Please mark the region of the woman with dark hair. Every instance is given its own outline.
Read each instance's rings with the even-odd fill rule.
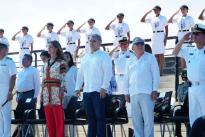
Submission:
[[[65,82],[64,78],[66,73],[66,69],[67,65],[63,59],[63,54],[61,46],[59,42],[57,41],[50,41],[48,47],[48,53],[49,53],[51,57],[45,65],[43,79],[43,84],[42,99],[44,107],[46,119],[46,125],[48,129],[48,131],[49,137],[64,137],[64,114],[62,106],[62,99],[64,95],[65,87]]]
[[[73,58],[71,54],[71,53],[66,51],[65,53],[64,51],[64,59],[66,62],[68,66],[66,75],[65,76],[66,90],[67,92],[63,99],[63,108],[66,109],[67,109],[68,104],[73,96],[75,96],[75,88],[77,76],[77,68],[73,60]],[[75,126],[71,125],[70,126],[70,137],[75,137],[76,135],[75,131]],[[67,129],[69,128],[64,129],[66,130],[66,136],[69,136],[68,133]]]

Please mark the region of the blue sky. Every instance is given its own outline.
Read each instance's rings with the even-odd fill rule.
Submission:
[[[48,22],[53,22],[55,26],[54,27],[54,31],[57,31],[67,20],[72,19],[75,23],[75,27],[77,27],[87,20],[88,18],[92,17],[96,19],[96,25],[100,30],[102,34],[104,43],[113,41],[113,31],[105,31],[104,29],[108,22],[114,18],[118,12],[122,12],[126,15],[124,21],[128,23],[130,27],[131,31],[131,39],[136,36],[140,36],[144,38],[150,38],[152,34],[150,25],[146,24],[140,23],[140,19],[145,13],[156,5],[160,5],[162,8],[161,14],[166,16],[168,18],[183,4],[188,5],[190,9],[189,14],[194,17],[195,22],[205,23],[197,20],[197,18],[204,7],[205,3],[204,0],[72,0],[74,1],[68,0],[21,0],[17,1],[11,0],[1,0],[1,15],[0,28],[4,28],[5,32],[5,36],[10,40],[13,34],[20,30],[21,27],[25,25],[29,27],[29,32],[34,38],[34,49],[40,49],[44,43],[42,39],[36,38],[37,32]],[[169,27],[169,36],[176,35],[177,31],[177,26],[170,24]],[[10,41],[11,46],[10,51],[18,51],[18,43]],[[84,36],[82,34],[82,45],[84,40]]]

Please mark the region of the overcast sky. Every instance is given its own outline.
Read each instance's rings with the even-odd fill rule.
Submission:
[[[105,31],[104,29],[107,24],[111,20],[115,17],[117,13],[122,12],[125,14],[124,22],[128,23],[130,27],[131,31],[131,40],[136,36],[140,36],[144,38],[150,38],[152,34],[151,26],[147,24],[140,23],[140,19],[145,13],[156,5],[160,5],[162,8],[161,14],[166,16],[168,18],[183,4],[188,5],[190,9],[189,14],[194,18],[195,22],[201,22],[197,20],[197,18],[204,7],[205,9],[205,4],[204,0],[72,0],[74,1],[68,0],[17,0],[19,1],[11,0],[0,0],[1,6],[1,11],[0,28],[3,28],[5,31],[5,35],[10,41],[11,46],[10,51],[16,51],[19,49],[17,43],[10,40],[14,33],[20,30],[21,27],[25,25],[29,27],[29,32],[34,38],[34,49],[41,49],[44,43],[42,39],[36,37],[37,32],[48,22],[54,22],[54,31],[57,31],[67,20],[72,19],[75,23],[75,29],[89,18],[92,17],[96,19],[96,25],[100,30],[102,34],[103,39],[103,43],[108,42],[112,42],[114,36],[112,31]],[[169,36],[176,35],[177,31],[177,26],[170,24],[169,27]],[[84,35],[82,35],[83,40],[84,39]]]

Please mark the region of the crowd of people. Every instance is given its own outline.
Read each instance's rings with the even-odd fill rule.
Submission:
[[[115,35],[113,45],[113,49],[108,53],[100,49],[102,42],[101,34],[98,28],[94,27],[95,19],[91,18],[74,30],[74,21],[70,20],[64,24],[56,33],[52,31],[55,24],[49,22],[38,32],[37,37],[44,38],[46,42],[44,50],[40,55],[44,64],[41,70],[42,76],[41,80],[38,69],[32,66],[33,59],[31,54],[33,50],[33,37],[27,33],[29,29],[26,25],[12,37],[12,40],[18,40],[20,46],[19,59],[21,70],[17,73],[16,66],[13,60],[7,56],[9,47],[9,41],[3,36],[4,30],[0,28],[0,85],[1,89],[0,96],[0,136],[7,137],[11,137],[11,104],[14,94],[17,94],[16,101],[26,100],[30,98],[37,98],[39,95],[44,108],[48,133],[49,137],[64,137],[65,136],[64,115],[63,111],[73,96],[81,96],[81,89],[83,89],[83,101],[88,123],[88,137],[106,137],[106,123],[105,119],[106,97],[110,94],[124,95],[126,102],[131,103],[131,114],[135,137],[154,137],[154,105],[158,95],[157,91],[160,84],[160,78],[163,74],[164,58],[165,47],[167,42],[168,32],[168,23],[178,23],[178,30],[176,45],[172,54],[181,58],[181,67],[187,69],[187,75],[186,84],[188,88],[186,99],[188,98],[189,114],[190,126],[192,126],[195,120],[200,117],[205,115],[205,91],[205,75],[204,71],[205,67],[205,25],[199,24],[195,24],[192,17],[187,14],[189,9],[187,5],[183,5],[168,19],[160,14],[161,10],[161,6],[156,6],[150,10],[141,18],[141,22],[150,23],[153,31],[152,42],[151,48],[145,44],[144,38],[135,37],[132,42],[131,50],[129,50],[130,38],[130,30],[128,24],[123,21],[124,17],[124,13],[119,13],[114,19],[109,22],[105,29],[108,30],[112,29]],[[80,47],[80,33],[85,33],[86,38],[85,49],[85,53],[81,60],[79,69],[77,68],[74,60],[78,55],[78,51]],[[63,52],[58,35],[66,37],[66,50]],[[153,10],[156,16],[152,18],[146,18]],[[205,19],[204,9],[198,19]],[[83,26],[88,22],[89,28],[83,30]],[[70,31],[61,32],[67,25]],[[182,15],[180,18],[174,18],[180,11]],[[46,34],[42,34],[46,27],[49,32]],[[181,134],[179,130],[175,136],[180,137]],[[194,42],[193,46],[189,46],[191,42]],[[114,24],[116,18],[118,22]],[[15,86],[16,93],[13,92]],[[18,35],[22,32],[22,36]],[[175,126],[179,126],[177,122]]]

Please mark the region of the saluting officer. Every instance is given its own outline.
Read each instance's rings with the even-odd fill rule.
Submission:
[[[38,31],[37,37],[39,37],[44,38],[46,42],[46,46],[43,50],[49,51],[48,50],[48,46],[51,41],[59,41],[59,39],[57,33],[53,32],[53,30],[54,24],[50,22],[48,22],[40,31],[39,33]],[[46,27],[48,31],[48,33],[46,34],[42,34],[42,33],[45,29]]]
[[[123,94],[124,92],[124,78],[125,70],[125,66],[128,60],[134,56],[134,53],[128,49],[129,45],[127,37],[123,37],[120,41],[119,39],[119,45],[116,47],[109,53],[112,58],[114,62],[115,71],[115,75],[117,86],[117,90],[116,94]],[[116,50],[118,49],[120,48],[120,50]]]
[[[18,41],[20,46],[19,57],[19,66],[22,67],[22,60],[24,55],[27,54],[31,54],[29,53],[33,51],[33,37],[29,34],[28,33],[29,28],[27,26],[23,26],[20,31],[17,32],[12,38],[12,40],[16,41],[14,40],[17,40]],[[16,36],[19,35],[22,31],[23,35],[21,36]],[[30,51],[29,49],[30,47]]]
[[[188,15],[187,16],[188,12],[189,9],[187,5],[182,5],[179,10],[178,10],[172,15],[168,21],[168,23],[177,23],[179,31],[178,29],[178,31],[176,43],[178,43],[178,42],[183,36],[189,32],[190,32],[191,29],[194,25],[194,21],[192,17]],[[181,59],[180,61],[182,69],[183,68],[187,67],[186,66],[184,59]],[[181,11],[182,16],[177,18],[173,18]],[[187,42],[184,43],[187,44]]]
[[[9,46],[9,42],[7,38],[5,37],[4,36],[4,29],[0,29],[0,43],[1,43],[5,44]]]
[[[74,27],[74,22],[71,20],[70,20],[64,24],[59,30],[57,33],[57,34],[61,34],[59,35],[66,37],[66,51],[71,53],[73,57],[77,56],[79,47],[80,47],[80,33],[75,30],[74,31],[73,25]],[[67,25],[69,29],[68,33],[67,31],[65,32],[61,32]],[[77,45],[76,43],[77,40]]]
[[[187,75],[189,80],[190,80],[189,95],[189,113],[190,125],[192,125],[195,120],[201,116],[205,116],[205,106],[204,108],[205,100],[205,91],[204,93],[205,87],[205,38],[205,25],[200,24],[196,24],[193,28],[191,33],[187,33],[179,42],[176,46],[173,52],[174,55],[184,58],[186,62],[187,66]],[[188,47],[187,48],[183,47],[182,48],[184,41],[189,41],[190,37],[195,42],[196,46],[192,48]]]
[[[101,36],[101,34],[99,30],[99,29],[94,26],[95,24],[95,19],[91,18],[89,20],[85,22],[81,25],[78,27],[77,31],[81,33],[85,33],[86,37],[85,52],[85,53],[89,53],[91,52],[90,45],[90,40],[92,35],[96,34]],[[89,26],[89,28],[85,29],[81,29],[87,22]]]
[[[128,24],[123,22],[124,16],[124,14],[122,13],[118,13],[120,14],[117,14],[118,23],[114,24],[111,24],[116,20],[116,16],[106,27],[105,30],[110,30],[111,28],[114,32],[115,36],[114,44],[113,44],[115,47],[119,45],[118,41],[122,39],[123,37],[127,37],[128,39],[128,43],[130,40],[130,30]]]
[[[164,60],[164,55],[166,43],[167,42],[168,30],[167,20],[165,16],[160,15],[161,9],[161,7],[159,6],[155,6],[154,8],[149,11],[142,17],[141,22],[148,23],[150,23],[152,27],[153,32],[152,41],[152,51],[155,56],[157,59],[160,69],[160,74],[161,76],[163,72]],[[150,14],[152,11],[153,10],[156,16],[152,18],[146,18],[148,14]]]
[[[12,99],[12,93],[15,83],[17,70],[16,72],[16,66],[14,62],[11,58],[7,57],[8,49],[8,45],[0,43],[0,89],[1,87],[0,92],[0,136],[3,137],[10,137],[11,135],[11,102],[10,102]],[[6,104],[5,102],[8,100],[8,101]]]

